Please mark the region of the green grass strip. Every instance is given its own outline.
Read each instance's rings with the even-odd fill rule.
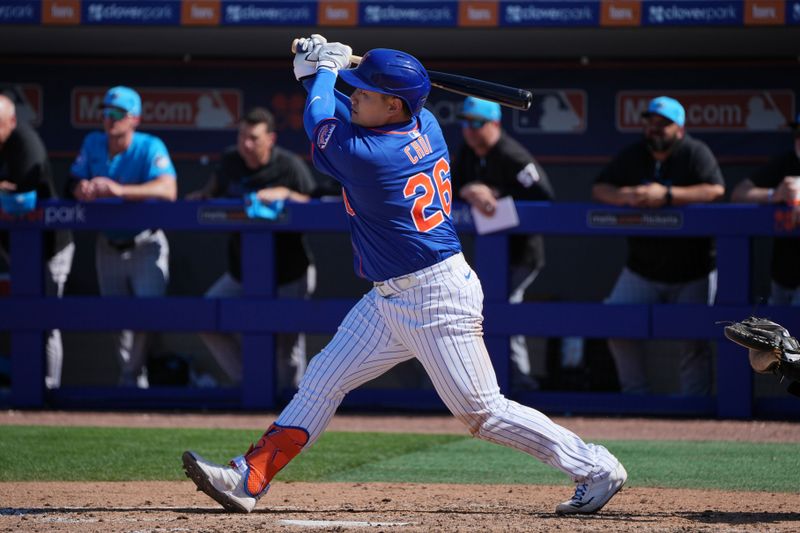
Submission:
[[[179,456],[185,449],[193,449],[211,461],[223,462],[245,451],[248,444],[261,436],[256,430],[105,428],[4,426],[0,430],[0,481],[97,481],[184,480]],[[329,432],[279,474],[278,480],[308,481],[385,482],[563,485],[571,484],[564,474],[522,453],[460,435],[433,435]],[[629,486],[637,486],[790,492],[796,492],[796,472],[800,471],[800,457],[793,443],[775,443],[656,441],[603,441],[623,462],[629,473]]]

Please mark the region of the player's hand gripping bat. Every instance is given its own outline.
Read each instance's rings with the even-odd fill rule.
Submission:
[[[436,71],[427,70],[432,86],[466,96],[472,96],[486,100],[492,101],[511,108],[527,111],[531,105],[533,96],[531,91],[473,78],[465,76]],[[360,64],[362,56],[351,55],[350,60],[352,64]],[[291,49],[295,54],[299,39],[295,39],[292,44]]]

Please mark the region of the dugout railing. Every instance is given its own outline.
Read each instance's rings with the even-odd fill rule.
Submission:
[[[11,336],[11,387],[0,395],[0,404],[17,408],[181,408],[270,410],[279,402],[274,379],[275,358],[273,337],[276,332],[303,331],[313,334],[332,334],[356,299],[283,300],[276,297],[273,257],[275,231],[347,232],[347,220],[341,203],[290,204],[277,221],[246,218],[239,201],[155,203],[98,202],[86,204],[50,200],[24,216],[12,217],[0,212],[0,228],[10,232],[10,295],[0,299],[0,324]],[[503,390],[512,398],[550,413],[693,416],[728,418],[800,418],[800,400],[787,396],[753,397],[753,374],[741,348],[725,340],[720,321],[742,318],[750,314],[751,240],[755,236],[800,235],[788,211],[779,207],[725,204],[653,210],[636,210],[591,204],[522,202],[517,204],[521,224],[512,230],[474,237],[474,267],[481,277],[485,296],[485,337]],[[661,235],[670,236],[710,236],[716,239],[718,260],[718,291],[716,305],[612,305],[585,302],[507,303],[507,246],[510,233],[579,236]],[[241,231],[242,239],[243,298],[211,299],[200,297],[132,298],[72,297],[43,297],[42,231],[63,228],[81,230],[154,228],[187,231]],[[629,396],[621,393],[510,391],[509,335],[521,333],[533,337],[622,337],[648,339],[706,339],[716,342],[716,395],[705,397],[681,397],[670,395]],[[240,388],[153,387],[145,390],[111,387],[65,387],[48,391],[44,390],[44,331],[56,327],[62,330],[79,330],[242,331],[244,376]],[[422,409],[445,408],[433,390],[367,389],[352,391],[344,401],[346,406]],[[768,307],[768,315],[792,331],[800,331],[800,313],[796,307]],[[468,208],[455,204],[452,214],[460,233],[475,233]]]

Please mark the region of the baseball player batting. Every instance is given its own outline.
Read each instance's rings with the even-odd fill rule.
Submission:
[[[418,60],[404,52],[386,49],[370,50],[357,68],[349,69],[351,47],[316,36],[299,40],[293,72],[308,91],[303,123],[313,146],[313,165],[341,182],[351,229],[356,273],[374,282],[374,286],[350,311],[329,344],[313,358],[295,396],[255,445],[227,465],[213,464],[190,450],[182,455],[186,473],[200,489],[231,512],[250,512],[268,489],[272,478],[291,460],[318,439],[348,392],[381,375],[400,362],[416,357],[424,367],[443,402],[475,437],[520,450],[566,473],[577,485],[573,497],[555,507],[557,513],[594,513],[603,507],[624,484],[628,475],[620,462],[603,446],[587,443],[536,410],[508,400],[501,394],[482,335],[482,289],[478,277],[465,260],[450,216],[452,197],[449,153],[437,120],[423,107],[431,87],[426,70]],[[337,76],[356,89],[349,98],[334,89]]]

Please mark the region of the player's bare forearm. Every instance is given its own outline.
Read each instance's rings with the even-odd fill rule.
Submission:
[[[631,187],[618,187],[610,184],[602,183],[598,183],[593,186],[592,191],[592,199],[598,202],[618,206],[633,205],[633,191]]]
[[[177,197],[177,186],[175,177],[170,175],[164,175],[153,180],[142,184],[120,185],[120,191],[116,196],[128,201],[156,200],[175,201]]]
[[[695,203],[710,203],[721,199],[724,195],[725,191],[724,186],[716,184],[700,184],[688,186],[672,186],[672,205],[685,205]]]
[[[777,203],[782,204],[795,205],[795,198],[797,197],[798,187],[792,177],[787,177],[774,188],[762,187],[757,187],[750,179],[745,179],[737,185],[731,195],[731,202],[758,203],[764,204]]]
[[[185,195],[185,200],[203,200],[214,197],[217,186],[216,174],[212,174],[212,175],[206,183],[202,188],[191,192]]]
[[[72,195],[77,201],[86,202],[93,201],[97,196],[90,180],[73,177],[74,183],[72,186]]]
[[[740,203],[767,203],[767,198],[769,195],[769,189],[766,188],[756,187],[750,179],[745,179],[738,183],[731,194],[731,202]]]
[[[298,203],[306,203],[310,200],[310,196],[292,190],[283,186],[277,186],[260,189],[257,194],[260,201],[265,202],[272,202],[282,200],[286,200]]]

